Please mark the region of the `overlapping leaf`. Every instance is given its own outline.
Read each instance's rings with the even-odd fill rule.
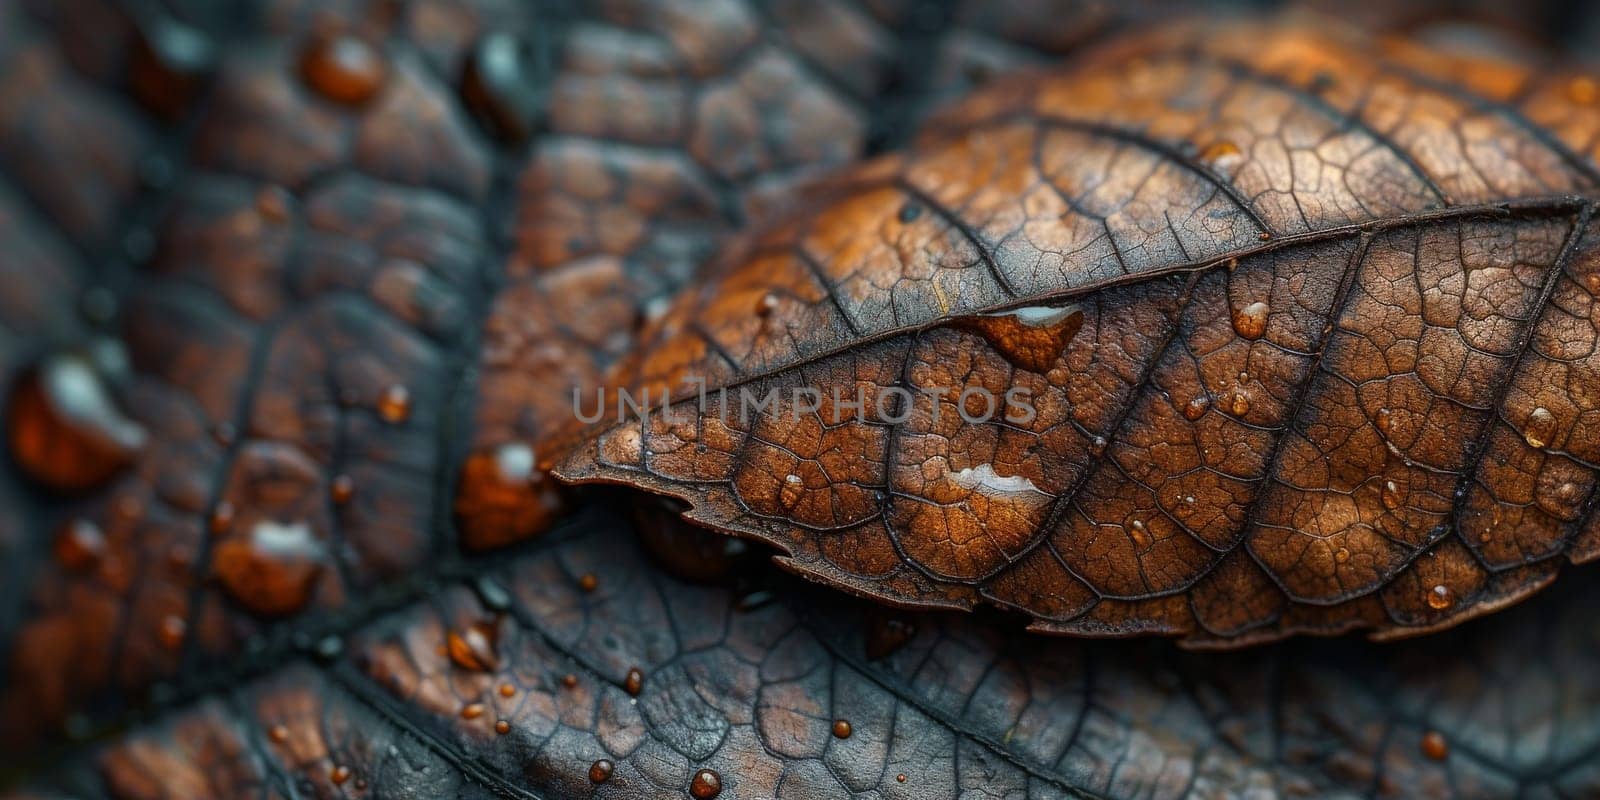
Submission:
[[[788,566],[811,577],[896,604],[966,608],[985,602],[1029,614],[1036,630],[1094,635],[1173,634],[1204,646],[1370,627],[1385,637],[1435,629],[1521,599],[1600,547],[1594,503],[1600,443],[1589,433],[1599,391],[1600,233],[1593,218],[1600,120],[1592,77],[1491,59],[1436,53],[1312,26],[1196,25],[1125,40],[1063,69],[1006,80],[939,116],[907,152],[867,164],[842,181],[854,189],[755,238],[663,315],[632,372],[636,392],[675,399],[646,418],[604,422],[564,468],[572,479],[622,483],[687,500],[691,519],[779,547]],[[1030,408],[1000,401],[1022,390]]]

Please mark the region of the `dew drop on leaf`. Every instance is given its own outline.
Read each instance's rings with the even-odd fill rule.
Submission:
[[[1452,591],[1446,586],[1442,584],[1437,584],[1427,593],[1427,602],[1430,607],[1435,610],[1443,610],[1449,608],[1454,602],[1454,596]]]
[[[698,800],[710,800],[718,796],[722,789],[722,783],[720,775],[714,770],[702,768],[695,773],[691,781],[690,790],[691,795]]]
[[[345,105],[361,105],[373,98],[383,86],[388,76],[389,66],[386,58],[374,45],[359,37],[348,34],[315,37],[302,52],[299,64],[300,73],[307,86],[324,98]]]
[[[1266,303],[1257,301],[1249,304],[1235,311],[1232,317],[1232,324],[1235,331],[1243,338],[1253,340],[1261,338],[1265,333],[1268,321],[1269,309]]]

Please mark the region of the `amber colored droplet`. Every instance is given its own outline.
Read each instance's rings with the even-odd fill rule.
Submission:
[[[1200,160],[1225,173],[1230,171],[1244,159],[1241,149],[1234,143],[1226,140],[1220,140],[1209,145],[1202,150],[1199,156]]]
[[[693,776],[690,787],[690,794],[698,800],[709,800],[718,796],[722,789],[722,782],[719,774],[713,770],[704,768],[697,771]]]
[[[378,407],[379,414],[384,421],[394,425],[405,421],[409,416],[411,408],[411,400],[409,391],[404,385],[394,384],[385,389],[379,400]]]
[[[255,197],[255,208],[260,215],[267,220],[276,223],[286,222],[290,218],[292,198],[287,190],[280,186],[274,185],[268,185],[259,190]]]
[[[777,295],[771,292],[766,292],[760,299],[757,304],[755,313],[760,317],[764,318],[769,316],[777,309],[779,302]]]
[[[307,522],[280,523],[272,520],[262,520],[255,523],[246,536],[230,535],[218,544],[213,558],[214,572],[230,596],[254,612],[266,616],[283,616],[299,611],[309,603],[326,562],[326,551]]]
[[[1135,546],[1142,549],[1149,546],[1150,541],[1150,537],[1145,523],[1141,520],[1133,520],[1129,526],[1129,534]]]
[[[353,498],[355,487],[353,478],[346,474],[339,474],[333,478],[330,484],[330,495],[333,502],[338,505],[345,505]]]
[[[86,519],[76,518],[65,522],[58,532],[54,541],[54,552],[56,559],[61,566],[70,571],[79,572],[85,571],[95,566],[104,556],[107,544],[103,532],[97,524]]]
[[[629,669],[626,675],[623,687],[628,694],[636,696],[642,691],[642,684],[644,677],[642,672],[637,666]]]
[[[1541,406],[1534,409],[1529,416],[1527,426],[1524,432],[1524,439],[1529,446],[1535,448],[1543,448],[1548,444],[1554,432],[1556,421],[1553,414],[1547,409]]]
[[[1453,592],[1446,585],[1440,584],[1434,586],[1431,591],[1427,594],[1427,602],[1430,607],[1435,610],[1443,610],[1450,607],[1454,602]]]
[[[512,727],[508,720],[497,720],[495,724],[495,729],[498,735],[505,735],[510,733]]]
[[[471,720],[481,717],[485,711],[485,706],[481,703],[472,703],[463,707],[460,712],[460,716],[464,719]]]
[[[227,532],[231,527],[236,513],[233,504],[225,499],[217,503],[208,518],[208,528],[213,535],[219,535]]]
[[[902,773],[896,775],[896,781],[904,784],[907,780],[907,776]]]
[[[586,592],[594,592],[598,587],[598,579],[593,573],[587,573],[580,576],[578,582],[579,588]]]
[[[1441,761],[1445,760],[1449,754],[1449,744],[1443,734],[1437,731],[1430,730],[1425,733],[1421,741],[1421,753],[1430,760]]]
[[[1347,548],[1341,547],[1335,551],[1334,556],[1336,562],[1340,563],[1344,563],[1348,561],[1350,557],[1350,552]]]
[[[330,780],[336,785],[342,785],[350,779],[351,775],[351,771],[348,767],[341,765],[336,765],[331,770],[329,776]]]
[[[1393,480],[1386,480],[1383,485],[1381,491],[1381,499],[1384,507],[1390,510],[1394,510],[1400,507],[1403,503],[1404,499],[1404,495],[1401,488],[1397,482]]]
[[[600,759],[593,762],[590,766],[588,774],[589,780],[595,784],[600,784],[605,782],[610,779],[614,771],[614,763],[607,759]]]
[[[1193,421],[1200,419],[1206,412],[1209,408],[1211,404],[1211,399],[1207,396],[1202,394],[1197,396],[1186,403],[1183,409],[1183,413],[1186,419]]]
[[[160,622],[158,630],[158,638],[163,645],[170,649],[175,649],[182,645],[187,631],[187,625],[184,619],[175,615],[166,615]]]
[[[1578,76],[1569,81],[1566,88],[1568,98],[1571,102],[1582,105],[1594,104],[1600,97],[1600,85],[1593,79],[1587,76]]]
[[[1263,242],[1272,240],[1272,233],[1264,231],[1258,234],[1258,239]]]
[[[281,724],[272,726],[268,732],[268,737],[273,743],[282,744],[288,741],[290,733],[287,727]]]
[[[1231,399],[1229,409],[1234,416],[1242,416],[1249,412],[1250,406],[1249,396],[1241,390],[1235,392]]]
[[[576,688],[578,684],[578,679],[575,674],[568,673],[562,677],[562,684],[564,687],[569,689]]]
[[[487,623],[480,622],[469,625],[460,631],[450,631],[447,635],[446,647],[449,658],[456,666],[470,671],[485,672],[495,669],[498,664],[498,660],[495,649],[496,630]]]
[[[1377,411],[1375,423],[1378,430],[1382,433],[1386,435],[1391,431],[1393,423],[1393,413],[1387,408],[1381,408]]]
[[[841,719],[833,721],[832,732],[835,737],[841,739],[845,739],[851,736],[853,729],[851,723],[846,720]]]
[[[501,697],[510,698],[516,696],[517,690],[515,686],[509,683],[504,683],[499,686],[498,690]]]
[[[1239,335],[1247,339],[1253,340],[1261,338],[1264,334],[1267,326],[1269,309],[1266,303],[1258,301],[1249,304],[1234,312],[1232,319],[1233,328]]]
[[[1077,305],[1027,307],[1000,312],[960,318],[955,324],[958,328],[978,334],[1000,355],[1021,368],[1044,374],[1055,366],[1061,355],[1082,328],[1086,318],[1083,309]]]
[[[359,37],[348,34],[337,34],[329,36],[320,36],[312,40],[302,52],[299,64],[301,76],[308,86],[325,98],[343,104],[355,106],[371,100],[383,86],[388,76],[389,66],[384,56],[376,47]]]
[[[72,355],[51,357],[19,376],[12,389],[5,413],[7,443],[14,461],[30,478],[54,490],[74,493],[87,491],[105,483],[130,464],[148,438],[144,428],[127,418],[114,402],[109,384],[89,358]]]

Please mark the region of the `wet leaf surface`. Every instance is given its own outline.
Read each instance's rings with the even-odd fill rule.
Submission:
[[[737,2],[561,4],[267,0],[244,4],[23,1],[0,10],[0,363],[8,436],[0,483],[0,785],[20,798],[440,797],[1231,796],[1245,793],[1582,797],[1593,792],[1593,597],[1568,580],[1524,608],[1404,647],[1299,642],[1225,656],[1178,653],[1171,644],[1040,640],[1012,617],[897,611],[776,573],[760,548],[667,522],[656,507],[609,494],[562,497],[544,473],[575,386],[594,387],[645,332],[672,324],[666,299],[700,272],[770,255],[808,205],[858,220],[863,172],[832,178],[831,168],[905,142],[916,118],[1014,66],[1051,62],[1172,12],[1162,5]],[[1329,287],[1273,284],[1299,245],[1335,251],[1347,241],[1248,243],[1222,288],[1174,274],[996,315],[986,306],[952,319],[927,365],[947,372],[971,347],[991,347],[1025,371],[1112,329],[1107,309],[1214,334],[1218,349],[1274,345],[1285,360],[1314,337],[1315,309],[1281,306]],[[1423,227],[1484,255],[1494,280],[1460,289],[1491,305],[1532,291],[1578,211],[1554,184],[1536,203],[1371,231],[1369,249]],[[1586,136],[1581,83],[1528,83],[1470,56],[1446,63],[1393,43],[1384,57],[1504,104],[1555,98],[1535,122],[1563,142]],[[1569,408],[1533,407],[1502,444],[1538,497],[1570,504],[1587,467]],[[1440,619],[1530,583],[1561,551],[1520,538],[1495,584],[1421,583],[1404,599]],[[948,115],[895,168],[863,167],[869,180],[891,178],[924,151],[1032,109],[1001,83],[999,106]],[[1000,490],[983,512],[999,522],[1027,511],[1027,486],[993,462],[950,465],[947,490]],[[1142,429],[1259,413],[1274,400],[1206,393]],[[1512,155],[1472,150],[1484,162],[1541,167],[1548,143],[1501,137],[1502,109],[1485,106],[1464,132],[1526,147]],[[1133,379],[1141,329],[1130,327],[1089,366],[1105,392]],[[938,224],[962,166],[889,212],[897,225]],[[1518,337],[1524,317],[1470,317],[1467,358]],[[790,322],[795,298],[767,289],[740,310],[770,326]],[[1241,136],[1177,155],[1237,167],[1257,155]],[[1373,488],[1379,508],[1408,511],[1421,488],[1395,477]],[[890,286],[878,315],[917,311],[916,294]],[[1532,169],[1451,179],[1534,180],[1568,173]],[[1157,543],[1173,532],[1140,518],[1127,533]],[[1541,501],[1518,512],[1543,524],[1565,509]],[[1585,328],[1556,329],[1568,365]],[[1580,297],[1544,301],[1584,320]],[[576,507],[578,518],[540,537],[559,511]],[[850,507],[803,503],[805,514],[849,514]],[[1227,295],[1201,325],[1204,291]],[[772,497],[807,498],[786,479]],[[1376,416],[1393,431],[1418,420]],[[1121,436],[1089,447],[1117,454]]]
[[[1061,69],[1005,80],[938,115],[907,151],[859,166],[830,200],[754,235],[659,319],[629,370],[635,393],[675,399],[645,419],[611,413],[562,470],[570,478],[630,485],[688,501],[690,519],[780,548],[785,566],[823,582],[899,605],[963,608],[987,604],[1024,612],[1038,631],[1104,636],[1163,633],[1209,647],[1363,628],[1383,638],[1431,631],[1515,602],[1596,553],[1595,451],[1585,421],[1596,393],[1594,293],[1600,286],[1600,238],[1593,215],[1599,118],[1583,76],[1302,26],[1194,25],[1124,39]]]

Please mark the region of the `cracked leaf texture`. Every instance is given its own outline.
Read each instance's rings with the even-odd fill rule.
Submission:
[[[898,605],[961,608],[990,604],[1027,614],[1034,630],[1100,636],[1162,633],[1205,647],[1366,628],[1381,638],[1434,630],[1519,600],[1600,551],[1596,499],[1600,235],[1594,216],[1600,117],[1589,77],[1500,60],[1441,54],[1326,27],[1195,24],[1126,39],[1060,68],[1003,80],[936,116],[906,151],[859,166],[828,201],[748,238],[656,322],[627,378],[672,405],[601,424],[562,469],[572,479],[621,483],[685,500],[691,520],[777,546],[787,567],[824,582]],[[989,413],[982,400],[1026,389],[1036,414]],[[773,391],[776,408],[748,411]]]

